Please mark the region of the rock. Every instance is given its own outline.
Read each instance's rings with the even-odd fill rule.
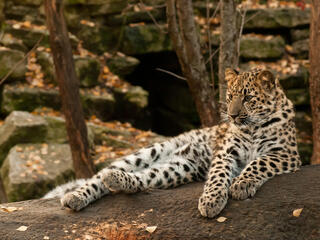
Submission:
[[[46,107],[51,108],[55,110],[60,110],[61,106],[61,102],[58,90],[54,89],[31,88],[27,85],[17,87],[16,85],[8,85],[8,84],[4,86],[2,97],[2,111],[8,114],[9,113],[15,110],[32,111],[40,107]],[[106,91],[97,94],[94,90],[80,89],[80,96],[84,112],[88,116],[95,115],[103,120],[109,120],[113,116],[115,105],[115,100],[113,94]]]
[[[24,53],[20,51],[16,50],[6,49],[0,49],[0,79],[1,79],[5,76],[6,76],[9,71],[14,68],[13,72],[12,73],[9,77],[9,79],[14,80],[21,80],[25,78],[27,59],[23,60],[24,56]],[[19,65],[15,67],[15,64],[20,61],[23,61]]]
[[[154,20],[159,21],[165,22],[166,20],[166,12],[165,7],[161,7],[163,8],[153,8],[153,9],[149,11],[149,13],[142,8],[140,8],[140,11],[127,11],[117,15],[112,15],[108,16],[106,20],[106,24],[110,26],[121,25],[127,25],[131,23],[138,23],[142,22],[147,23],[154,23]],[[150,13],[152,15],[153,19],[150,17]]]
[[[310,104],[310,100],[309,93],[308,89],[290,89],[285,91],[288,98],[292,101],[295,106],[305,106]]]
[[[24,112],[14,111],[6,118],[4,124],[0,128],[0,167],[3,161],[10,149],[10,148],[19,143],[28,143],[41,142],[45,139],[47,132],[47,122],[41,117],[37,116]]]
[[[52,56],[50,53],[42,51],[38,51],[36,52],[37,58],[37,63],[41,66],[41,70],[44,75],[45,80],[51,83],[52,83],[56,84],[55,77],[54,64]]]
[[[100,61],[95,58],[90,57],[86,57],[74,56],[74,59],[76,74],[80,82],[80,86],[85,87],[92,87],[98,85],[98,79],[100,72]]]
[[[94,115],[96,116],[103,121],[110,120],[113,115],[116,102],[114,97],[112,93],[106,92],[108,91],[102,93],[96,94],[94,94],[88,90],[84,89],[80,89],[80,95],[85,115],[90,116]]]
[[[5,0],[0,0],[0,24],[4,19],[4,12],[3,12],[5,5]]]
[[[119,52],[118,52],[114,55],[113,55],[106,53],[105,52],[104,57],[106,64],[109,68],[111,72],[122,77],[123,77],[132,73],[136,68],[139,65],[140,61],[136,58],[129,56],[127,56]]]
[[[9,201],[18,201],[40,197],[54,187],[73,177],[73,171],[72,158],[70,148],[67,144],[19,144],[11,149],[1,169],[1,177],[3,181],[4,188]]]
[[[293,42],[296,41],[305,39],[309,38],[310,32],[308,28],[306,29],[291,29],[290,31],[291,39]]]
[[[308,86],[309,73],[307,69],[303,66],[299,66],[298,70],[294,73],[290,74],[281,74],[279,77],[279,78],[281,85],[284,89],[301,88],[307,88]]]
[[[146,193],[128,194],[119,194],[107,196],[89,206],[81,212],[71,212],[61,208],[59,199],[44,199],[2,204],[3,209],[14,207],[18,210],[10,213],[0,210],[0,234],[3,239],[41,239],[46,235],[53,239],[86,239],[114,239],[151,239],[155,240],[166,239],[238,239],[257,240],[268,239],[272,240],[289,239],[308,239],[313,240],[320,239],[319,223],[320,219],[320,165],[305,166],[299,171],[274,177],[262,186],[253,198],[244,201],[228,200],[227,206],[217,218],[211,219],[201,217],[197,209],[199,197],[203,190],[203,183],[188,184],[177,188],[165,190],[155,189]],[[156,231],[151,234],[145,230],[147,226],[157,226]],[[303,208],[299,217],[292,216],[293,210]],[[27,232],[20,232],[15,230],[21,226],[28,226]],[[218,217],[225,217],[226,221],[222,223],[216,221]]]
[[[280,58],[283,56],[285,49],[285,43],[284,39],[280,36],[273,37],[273,36],[268,37],[264,37],[248,35],[244,35],[241,40],[240,50],[240,54],[242,58],[249,59],[271,59]]]
[[[121,49],[122,52],[128,55],[134,55],[150,53],[165,51],[169,51],[172,50],[171,42],[165,26],[159,26],[151,24],[146,24],[148,25],[128,26],[124,27],[123,38]]]
[[[74,60],[76,75],[80,82],[80,87],[92,87],[98,85],[98,79],[100,72],[100,62],[95,58],[87,56],[88,57],[82,57],[75,55]],[[55,77],[54,65],[52,55],[49,53],[41,51],[41,52],[37,51],[37,62],[41,67],[43,74],[44,72],[45,79],[52,83],[56,84]]]
[[[22,39],[23,43],[30,49],[33,48],[36,43],[42,38],[42,40],[39,44],[46,47],[50,47],[49,40],[49,34],[48,30],[43,29],[39,28],[18,28],[14,25],[7,24],[5,29],[5,33],[9,33],[13,35],[15,38]],[[70,42],[71,44],[74,49],[76,48],[79,42],[79,41],[76,36],[70,33],[69,32],[69,36]]]
[[[310,9],[305,9],[304,11],[300,9],[296,8],[267,8],[263,9],[249,9],[246,13],[246,17],[249,21],[245,22],[244,29],[275,29],[300,27],[304,26],[308,26],[310,22],[310,17],[311,13]]]
[[[21,86],[5,84],[2,95],[2,104],[1,102],[2,111],[7,114],[11,112],[16,110],[31,111],[39,107],[49,107],[56,110],[60,110],[61,105],[59,94],[57,89],[48,89],[47,90],[39,88],[31,88],[26,85]]]
[[[0,44],[1,44],[6,47],[12,49],[24,52],[27,52],[28,50],[26,46],[24,45],[22,40],[14,37],[10,34],[3,34],[1,39],[0,40]]]
[[[47,133],[45,141],[48,143],[65,143],[68,141],[68,137],[66,129],[66,124],[64,119],[60,117],[46,116],[44,116],[44,118],[48,125],[47,128]]]
[[[301,40],[294,42],[292,45],[292,49],[293,47],[292,53],[296,58],[301,59],[308,59],[309,53],[309,39],[303,39],[305,40]]]
[[[5,1],[11,2],[16,5],[20,5],[20,4],[22,5],[23,4],[32,6],[37,7],[39,7],[43,2],[43,0],[22,0],[24,1],[18,0],[7,0]]]
[[[140,117],[143,116],[145,110],[148,105],[148,92],[139,86],[131,86],[131,87],[124,91],[122,89],[118,88],[114,88],[113,90],[115,94],[116,100],[116,116],[120,118],[126,118],[135,119]]]
[[[36,6],[28,5],[21,1],[21,5],[14,3],[10,1],[6,1],[6,5],[5,10],[6,19],[13,19],[19,21],[29,21],[33,23],[39,24],[43,24],[45,23],[45,19],[43,15],[40,11],[40,8]]]

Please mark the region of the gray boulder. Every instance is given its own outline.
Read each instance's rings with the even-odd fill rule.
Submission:
[[[52,188],[63,183],[68,179],[73,178],[73,169],[71,153],[69,146],[65,144],[20,144],[11,149],[1,168],[1,177],[3,181],[4,188],[9,201],[19,201],[28,199],[41,197]]]
[[[292,41],[296,41],[305,39],[309,38],[310,33],[309,28],[305,28],[307,29],[294,29],[290,30],[291,39]]]
[[[22,61],[18,66],[14,68],[12,73],[9,77],[9,79],[16,80],[20,80],[25,78],[27,59],[23,60],[24,56],[24,53],[20,51],[16,50],[8,49],[0,49],[0,79],[7,75],[8,72],[14,67],[16,63]]]
[[[246,16],[247,21],[244,26],[244,29],[268,29],[287,28],[291,28],[304,26],[308,26],[310,22],[310,17],[311,13],[310,9],[305,9],[304,11],[300,9],[296,8],[274,8],[276,9],[268,8],[263,9],[248,9]]]
[[[105,53],[104,56],[105,61],[111,72],[122,77],[131,74],[136,68],[140,63],[140,61],[136,58],[129,56],[127,56],[119,52],[118,52],[114,55],[112,55],[108,53]]]
[[[303,39],[305,40],[301,40],[294,42],[292,45],[292,49],[293,47],[292,53],[296,58],[301,59],[308,59],[309,51],[309,39]]]
[[[14,111],[6,118],[4,124],[0,128],[0,167],[4,159],[11,148],[15,145],[19,143],[28,143],[41,142],[45,140],[47,133],[47,122],[41,117],[33,115],[29,113],[25,112]]]
[[[281,58],[283,55],[285,51],[285,43],[284,39],[280,36],[275,36],[277,37],[272,36],[268,37],[264,37],[248,35],[244,35],[241,40],[240,49],[240,53],[241,57],[248,59],[270,59]]]

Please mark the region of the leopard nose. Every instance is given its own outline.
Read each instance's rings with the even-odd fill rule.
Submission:
[[[234,119],[238,117],[239,116],[238,112],[237,114],[234,113],[229,115]]]

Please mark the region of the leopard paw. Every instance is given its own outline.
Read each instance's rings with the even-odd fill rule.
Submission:
[[[249,198],[254,196],[258,188],[259,187],[255,181],[251,179],[235,178],[233,181],[233,182],[229,189],[229,192],[233,199],[242,200]]]
[[[121,191],[125,191],[127,187],[126,188],[126,183],[125,174],[123,171],[114,169],[106,173],[106,174],[103,178],[103,182],[106,187],[111,191],[115,191],[116,192]]]
[[[78,192],[74,191],[76,192],[70,192],[64,195],[60,200],[62,207],[66,207],[75,211],[78,211],[82,209],[88,205],[88,201]]]
[[[215,197],[207,196],[203,194],[199,199],[198,208],[202,216],[206,217],[211,218],[215,217],[217,215],[223,210],[227,203],[227,197],[220,195],[219,195]]]

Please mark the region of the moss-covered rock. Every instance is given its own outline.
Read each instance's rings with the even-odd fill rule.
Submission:
[[[112,73],[123,77],[124,76],[131,74],[136,68],[139,65],[140,61],[136,58],[129,56],[127,56],[121,53],[118,52],[114,55],[113,55],[106,53],[104,54],[104,58],[107,66],[108,66]]]
[[[85,87],[92,87],[98,85],[98,79],[100,72],[100,63],[98,59],[90,57],[85,57],[75,56],[74,59],[76,74],[80,82],[80,86]]]
[[[12,49],[24,52],[27,52],[28,50],[28,48],[24,45],[22,40],[14,37],[10,34],[3,34],[2,38],[0,40],[0,44],[1,44],[6,47]]]
[[[284,89],[300,88],[304,88],[304,89],[308,87],[309,72],[308,71],[304,66],[300,66],[296,72],[291,74],[281,74],[279,78],[281,85]]]
[[[2,95],[2,100],[1,107],[3,112],[8,114],[9,113],[16,110],[28,111],[32,111],[39,107],[49,107],[59,111],[61,105],[60,99],[59,95],[58,90],[52,89],[47,90],[38,88],[31,88],[26,85],[22,86],[18,86],[14,84],[13,85],[5,84]]]
[[[6,18],[7,19],[12,19],[20,21],[29,21],[33,23],[40,24],[44,24],[45,20],[44,16],[40,13],[40,8],[37,6],[23,4],[25,3],[21,1],[20,5],[6,0],[5,12]]]
[[[132,26],[125,26],[123,33],[123,39],[121,49],[121,51],[128,55],[132,55],[149,53],[156,52],[167,51],[172,50],[171,42],[165,26],[159,26],[151,24],[146,25]]]
[[[305,9],[304,11],[300,9],[296,8],[267,8],[263,9],[248,9],[246,15],[246,19],[250,20],[246,22],[243,29],[268,29],[287,28],[291,28],[305,26],[309,25],[311,12],[310,9]]]
[[[24,143],[41,142],[45,139],[47,132],[47,122],[41,117],[35,116],[30,114],[26,112],[22,112],[14,111],[7,117],[4,123],[0,128],[0,167],[3,161],[10,149],[10,148],[19,143]]]
[[[68,179],[70,179],[74,176],[73,171],[71,152],[69,146],[66,144],[20,144],[22,145],[17,145],[11,149],[1,169],[1,177],[3,181],[4,188],[9,201],[20,201],[44,196],[43,195],[55,186],[62,184]]]
[[[303,59],[308,59],[309,51],[309,39],[303,39],[305,40],[301,40],[294,42],[292,45],[292,49],[293,47],[292,53],[296,58]]]
[[[149,23],[153,23],[154,20],[159,21],[165,22],[166,20],[166,14],[165,7],[161,8],[155,8],[151,10],[148,12],[141,9],[141,11],[127,11],[123,13],[116,15],[112,15],[108,16],[106,20],[106,24],[110,26],[121,25],[127,25],[131,23],[137,23],[142,22]],[[150,17],[150,13],[152,15],[153,19]]]
[[[309,38],[310,33],[309,28],[305,28],[307,29],[291,29],[290,32],[291,39],[292,41],[296,41],[305,39]]]
[[[272,37],[274,36],[266,37],[255,36],[249,35],[245,35],[241,40],[240,49],[240,53],[241,57],[248,59],[271,59],[280,58],[283,56],[285,49],[285,43],[284,39],[280,36]]]
[[[295,106],[306,106],[310,104],[310,100],[309,93],[308,89],[290,89],[285,91],[288,98],[292,101]]]
[[[68,139],[66,128],[66,124],[64,119],[60,117],[46,116],[44,118],[48,125],[47,128],[47,133],[45,141],[49,143],[66,143]]]
[[[16,50],[6,49],[0,49],[0,79],[1,79],[8,74],[7,73],[13,69],[12,73],[9,77],[9,79],[15,80],[19,80],[24,79],[27,68],[26,70],[27,59],[23,60],[24,56],[24,53],[20,51]],[[17,62],[21,61],[23,61],[17,66],[15,66]]]
[[[112,93],[106,92],[108,91],[101,93],[97,94],[93,94],[93,93],[84,89],[80,89],[80,95],[85,115],[89,116],[94,115],[101,119],[102,120],[106,121],[111,119],[114,113],[116,102],[114,97]]]
[[[44,75],[45,80],[48,82],[52,83],[56,83],[55,81],[55,77],[54,64],[53,59],[50,53],[42,51],[37,51],[37,63],[41,66],[41,70]]]
[[[148,92],[139,86],[131,86],[130,88],[125,90],[118,88],[113,89],[117,101],[116,102],[116,116],[120,118],[125,118],[134,119],[143,116],[145,110],[148,105]]]
[[[0,0],[0,23],[1,25],[4,19],[4,12],[3,12],[5,5],[5,1],[4,0]]]

